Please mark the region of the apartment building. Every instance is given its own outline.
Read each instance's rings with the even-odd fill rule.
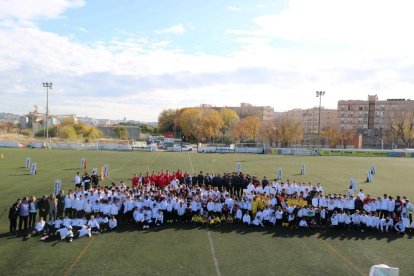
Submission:
[[[276,112],[276,118],[285,118],[294,121],[301,122],[305,134],[306,133],[317,133],[319,128],[319,108],[317,107],[307,109],[295,109],[284,112]],[[329,128],[336,128],[338,125],[337,109],[326,109],[322,107],[320,111],[320,129],[323,130]]]
[[[396,99],[378,100],[377,95],[369,95],[367,100],[343,100],[338,102],[338,121],[340,129],[348,129],[363,133],[369,131],[389,131],[391,128],[391,124],[396,117],[401,116],[401,113],[405,111],[414,111],[414,101],[409,99]]]

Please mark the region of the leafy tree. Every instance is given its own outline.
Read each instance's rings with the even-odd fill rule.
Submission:
[[[75,123],[75,122],[71,117],[70,119],[66,119],[60,124],[58,133],[60,138],[74,140],[80,139],[87,142],[92,142],[101,137],[102,137],[101,131],[97,128],[93,126],[89,126],[82,122]]]
[[[353,135],[354,135],[353,131],[349,129],[341,129],[343,128],[339,129],[337,134],[338,136],[339,141],[341,141],[342,147],[345,148],[347,143],[347,142],[351,140]]]
[[[200,109],[192,108],[187,108],[180,113],[178,121],[178,125],[181,129],[182,131],[182,135],[185,136],[190,137],[198,141],[201,137],[201,124],[203,115],[201,110]]]
[[[408,148],[412,146],[414,141],[414,112],[412,111],[401,110],[398,114],[395,115],[392,121],[391,126],[391,134],[395,144],[399,147],[408,147]]]
[[[75,140],[79,137],[78,136],[73,126],[67,125],[62,126],[64,127],[59,127],[59,137],[65,139],[71,140]]]
[[[303,140],[303,130],[301,122],[293,120],[286,118],[281,118],[283,119],[279,119],[275,120],[275,141],[283,147],[287,147],[293,143],[297,143]]]
[[[234,110],[227,108],[221,108],[219,113],[221,118],[223,122],[223,124],[220,130],[223,136],[227,133],[232,129],[234,125],[240,121],[240,119],[238,115]]]
[[[57,128],[53,126],[52,127],[48,127],[48,136],[51,137],[57,137]],[[37,132],[36,132],[34,136],[37,137],[45,137],[45,129],[42,129]]]
[[[124,126],[117,126],[115,127],[114,127],[113,131],[115,134],[115,135],[117,138],[125,140],[128,139],[128,132],[126,127]]]
[[[335,128],[332,128],[330,127],[322,131],[322,136],[327,140],[330,147],[331,148],[337,147],[336,146],[340,140],[340,135],[339,131]]]
[[[200,134],[205,138],[211,139],[216,137],[219,136],[221,128],[223,127],[223,121],[220,115],[216,110],[212,109],[204,109],[203,111],[201,123],[200,128]]]
[[[30,129],[22,129],[21,131],[20,129],[20,134],[25,136],[32,137],[33,135],[33,131]]]
[[[2,132],[7,134],[8,133],[16,133],[18,130],[18,126],[13,124],[9,122],[0,122],[0,133]]]
[[[258,137],[262,122],[261,121],[259,117],[255,116],[247,116],[246,118],[242,119],[239,123],[235,124],[232,130],[233,137],[237,140],[240,141],[257,141],[257,137]]]
[[[166,109],[161,112],[158,118],[158,128],[161,133],[166,132],[175,132],[177,129],[178,122],[180,113],[180,110],[170,109]]]

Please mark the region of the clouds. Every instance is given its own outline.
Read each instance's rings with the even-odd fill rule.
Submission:
[[[273,106],[278,111],[296,108],[307,108],[318,104],[313,91],[324,90],[328,92],[323,99],[323,105],[334,108],[340,99],[365,99],[367,94],[379,93],[380,98],[392,97],[409,98],[414,88],[414,84],[411,77],[414,63],[411,53],[414,42],[408,31],[414,20],[409,13],[412,5],[410,1],[397,1],[392,5],[387,1],[329,1],[325,0],[305,1],[290,1],[286,9],[270,14],[261,6],[256,8],[261,13],[245,20],[243,27],[238,28],[223,26],[223,35],[228,40],[221,46],[235,48],[224,55],[213,54],[208,52],[191,52],[176,46],[175,40],[187,37],[190,45],[192,36],[208,22],[199,22],[196,29],[189,23],[162,22],[165,28],[151,28],[145,33],[118,32],[108,39],[98,39],[91,41],[81,41],[74,37],[42,29],[38,23],[39,18],[54,18],[63,17],[67,9],[85,6],[85,1],[38,1],[39,7],[33,7],[22,0],[19,7],[12,4],[0,4],[0,75],[0,102],[5,103],[2,111],[23,113],[28,111],[35,104],[43,105],[45,92],[41,85],[42,81],[53,81],[54,87],[51,96],[51,111],[55,113],[73,113],[104,118],[134,118],[138,120],[154,120],[162,109],[189,106],[198,106],[201,102],[216,105],[237,105],[241,102]],[[94,31],[79,22],[77,30],[88,36]],[[236,12],[237,8],[224,5],[222,9]]]
[[[344,1],[320,0],[310,1],[294,0],[289,2],[289,8],[278,14],[258,16],[253,21],[257,28],[248,33],[255,37],[274,38],[305,43],[328,44],[332,49],[344,47],[354,51],[362,51],[370,56],[383,55],[391,55],[397,50],[407,50],[414,46],[414,39],[409,34],[414,22],[411,12],[414,8],[414,2],[407,0],[392,2],[384,0],[372,0],[360,1],[356,0]]]
[[[177,24],[170,27],[164,28],[166,29],[156,30],[155,33],[160,34],[184,34],[187,30],[184,26],[183,24]]]
[[[73,8],[77,8],[83,6],[86,2],[83,0],[55,0],[51,1],[47,0],[38,0],[34,1],[30,0],[15,0],[11,1],[0,1],[0,19],[14,19],[24,21],[28,21],[40,18],[46,19],[47,18],[56,18],[60,16],[66,9]]]

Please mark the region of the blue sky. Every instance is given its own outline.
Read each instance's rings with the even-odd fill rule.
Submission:
[[[88,1],[80,0],[15,0],[0,2],[0,92],[1,112],[26,113],[36,104],[44,111],[46,93],[40,83],[51,80],[54,84],[50,97],[50,111],[56,114],[74,113],[81,116],[118,119],[125,117],[138,120],[155,121],[161,109],[194,106],[204,103],[220,106],[238,105],[242,102],[273,106],[277,112],[295,108],[308,108],[318,105],[315,90],[326,90],[322,105],[334,109],[339,99],[366,99],[368,94],[377,94],[381,98],[411,98],[414,87],[412,75],[414,64],[412,29],[414,18],[411,14],[414,4],[407,0],[399,0],[392,3],[385,0],[348,1],[332,0],[315,0],[203,1],[171,0],[167,1],[99,0]]]

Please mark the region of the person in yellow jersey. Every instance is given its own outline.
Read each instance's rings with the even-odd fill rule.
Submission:
[[[256,215],[258,207],[259,200],[257,196],[254,196],[252,203],[252,216],[254,217]]]

